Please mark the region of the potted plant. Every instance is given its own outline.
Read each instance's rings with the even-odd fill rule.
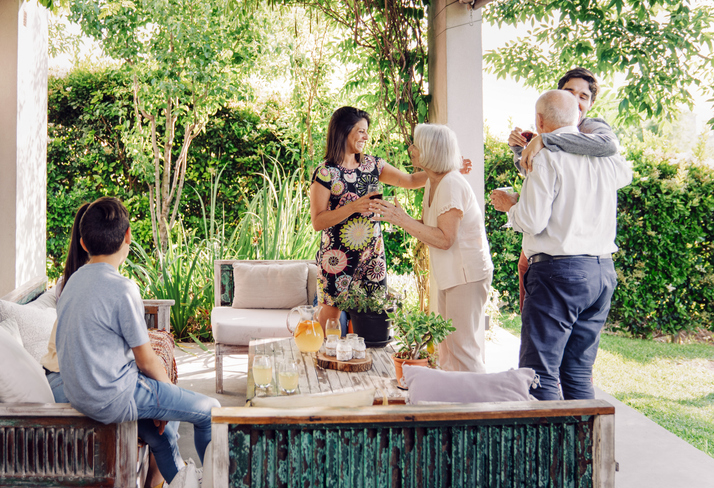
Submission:
[[[402,386],[402,364],[429,366],[435,367],[435,359],[430,353],[428,349],[440,343],[454,330],[451,319],[446,320],[440,315],[433,313],[429,314],[422,311],[401,311],[388,314],[398,343],[400,347],[399,351],[393,355],[398,385]]]
[[[336,298],[336,307],[347,312],[350,316],[354,333],[365,339],[365,344],[369,347],[384,347],[390,342],[389,329],[389,318],[387,313],[396,309],[400,304],[400,297],[388,290],[386,286],[381,286],[371,293],[358,282],[353,282],[348,289]]]

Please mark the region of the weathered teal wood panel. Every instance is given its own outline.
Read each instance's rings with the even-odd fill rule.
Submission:
[[[456,486],[584,488],[593,486],[593,416],[528,419],[479,420],[465,422],[379,424],[371,425],[351,424],[229,425],[230,487],[236,487],[400,487],[449,487]]]

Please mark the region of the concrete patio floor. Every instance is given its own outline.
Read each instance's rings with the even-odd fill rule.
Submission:
[[[596,388],[596,397],[607,401],[615,406],[615,457],[620,467],[616,475],[616,488],[714,488],[714,459],[648,419],[635,410]],[[243,406],[245,402],[248,364],[247,356],[235,356],[224,359],[224,394],[215,394],[215,376],[213,346],[209,344],[208,351],[204,351],[195,344],[182,344],[174,348],[179,376],[179,386],[217,398],[223,406]],[[489,372],[504,371],[518,366],[519,339],[503,329],[497,327],[488,332],[486,348],[486,364]],[[193,458],[196,464],[200,464],[193,444],[193,435],[191,425],[183,423],[179,431],[181,436],[179,443],[184,459]]]

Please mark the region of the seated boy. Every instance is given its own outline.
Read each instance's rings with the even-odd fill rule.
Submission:
[[[215,399],[177,387],[171,383],[163,366],[151,347],[144,319],[144,307],[136,284],[119,274],[118,269],[129,254],[131,234],[128,212],[118,199],[103,196],[91,204],[80,222],[81,245],[89,253],[89,261],[72,275],[64,287],[58,307],[57,352],[66,395],[74,408],[97,421],[108,423],[138,420],[142,432],[162,437],[165,442],[149,442],[161,474],[169,483],[184,464],[178,450],[177,435],[161,435],[168,421],[186,421],[194,424],[194,440],[201,463],[211,436],[211,408],[221,406]]]

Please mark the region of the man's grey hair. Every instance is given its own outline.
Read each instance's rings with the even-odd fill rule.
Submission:
[[[579,106],[576,98],[570,92],[562,90],[551,90],[542,94],[539,98],[536,104],[536,111],[543,117],[545,122],[558,128],[568,126],[576,126],[579,119]]]
[[[456,135],[451,129],[444,125],[430,124],[420,124],[416,126],[414,133],[414,144],[418,149],[420,153],[420,163],[422,166],[440,174],[460,169],[463,164],[458,144]]]

